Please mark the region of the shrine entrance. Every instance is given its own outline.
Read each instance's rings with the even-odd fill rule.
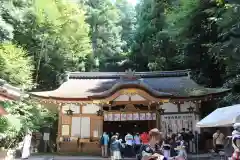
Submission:
[[[104,122],[103,127],[103,131],[107,132],[108,133],[112,133],[110,132],[117,133],[115,132],[122,134],[120,135],[124,135],[128,133],[128,132],[133,133],[140,133],[147,132],[151,129],[156,127],[156,122],[152,120],[150,121],[147,120],[143,121],[131,120],[133,121],[108,121]]]
[[[103,131],[110,133],[112,132],[115,133],[120,133],[120,135],[124,135],[128,133],[129,132],[133,134],[134,133],[140,133],[149,131],[151,129],[156,127],[156,115],[155,111],[148,110],[147,107],[148,106],[128,104],[127,105],[119,106],[112,107],[111,110],[109,110],[104,112],[104,116]]]

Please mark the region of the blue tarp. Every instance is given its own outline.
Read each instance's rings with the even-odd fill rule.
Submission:
[[[196,127],[217,127],[232,126],[234,123],[239,122],[240,122],[240,104],[238,104],[236,105],[230,106],[216,109],[216,110],[211,113],[196,124]]]

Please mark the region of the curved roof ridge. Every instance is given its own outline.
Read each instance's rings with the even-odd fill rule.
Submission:
[[[128,74],[128,71],[124,72],[67,72],[66,75],[67,79],[102,79],[115,78],[117,79]],[[133,76],[140,76],[141,78],[145,78],[162,77],[174,77],[189,76],[190,72],[190,69],[187,69],[185,70],[164,71],[160,71],[144,72],[138,72],[132,71]]]
[[[109,89],[105,91],[95,94],[92,96],[90,97],[104,97],[108,96],[113,93],[122,88],[127,87],[130,85],[135,85],[144,90],[149,92],[158,97],[159,96],[173,96],[172,94],[165,92],[161,92],[154,89],[150,86],[141,80],[137,80],[129,82],[122,81],[118,82],[115,84]]]

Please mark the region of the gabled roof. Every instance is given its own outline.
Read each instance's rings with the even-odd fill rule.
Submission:
[[[199,85],[190,78],[189,74],[190,70],[168,71],[146,72],[136,72],[129,70],[126,72],[71,72],[67,73],[67,80],[57,89],[52,91],[34,92],[30,93],[34,96],[43,98],[62,99],[75,99],[73,100],[82,99],[96,99],[108,97],[115,93],[117,90],[127,88],[138,88],[143,90],[147,92],[151,95],[158,98],[164,97],[175,98],[185,98],[198,97],[219,94],[229,91],[229,89],[217,88],[205,88]]]
[[[11,100],[20,100],[20,98],[24,95],[26,95],[21,91],[22,90],[9,84],[4,80],[2,79],[0,79],[0,102]],[[0,103],[0,116],[7,114],[7,113],[2,105]]]
[[[0,101],[9,100],[18,100],[23,96],[25,95],[21,89],[13,86],[7,83],[5,80],[1,79],[0,80]]]

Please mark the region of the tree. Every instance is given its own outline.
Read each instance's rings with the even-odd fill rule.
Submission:
[[[136,24],[136,14],[134,6],[126,0],[117,0],[115,3],[115,4],[119,10],[121,19],[119,23],[119,26],[120,24],[122,28],[121,35],[121,39],[127,43],[124,45],[123,46],[123,51],[125,52],[129,52],[131,48],[133,40],[134,40],[134,36]]]
[[[165,13],[168,9],[169,5],[169,1],[157,0],[141,0],[137,7],[137,25],[134,43],[133,46],[131,59],[135,62],[136,66],[139,70],[169,70],[177,68],[176,66],[180,66],[175,62],[180,62],[175,60],[178,52],[175,45],[172,41],[168,34],[163,30],[165,25]]]
[[[65,71],[79,70],[84,71],[85,69],[85,62],[91,53],[92,52],[90,40],[88,36],[88,26],[85,22],[85,12],[81,7],[71,2],[57,1],[38,0],[31,3],[32,10],[26,15],[25,20],[20,23],[15,23],[16,28],[14,34],[14,42],[28,50],[29,55],[33,57],[35,69],[34,78],[38,89],[44,89],[48,90],[56,88],[59,84],[59,79]]]
[[[33,64],[32,58],[27,56],[27,52],[22,48],[12,44],[8,43],[4,43],[0,45],[0,77],[14,85],[20,87],[24,89],[28,89],[32,87],[33,83],[32,78],[32,73],[34,68],[32,64]]]
[[[123,52],[122,47],[125,43],[121,38],[121,32],[122,28],[120,24],[119,24],[121,19],[120,16],[119,11],[113,3],[109,0],[86,0],[85,3],[87,12],[86,13],[87,17],[86,22],[89,24],[90,28],[90,35],[92,44],[93,54],[93,59],[98,59],[99,61],[99,66],[95,65],[95,68],[100,68],[100,70],[102,70],[106,69],[106,58],[108,57],[112,57],[122,53]]]
[[[33,131],[33,132],[38,131],[40,130],[43,125],[47,124],[51,126],[52,126],[56,125],[54,124],[57,119],[57,117],[56,113],[50,111],[45,108],[41,105],[31,101],[27,100],[28,101],[5,102],[2,104],[5,108],[7,111],[9,115],[2,117],[1,116],[0,122],[5,130],[4,129],[3,131],[1,127],[0,133],[4,139],[2,141],[1,139],[0,147],[4,146],[5,147],[11,147],[17,144],[17,142],[21,141],[24,136],[27,129]]]

